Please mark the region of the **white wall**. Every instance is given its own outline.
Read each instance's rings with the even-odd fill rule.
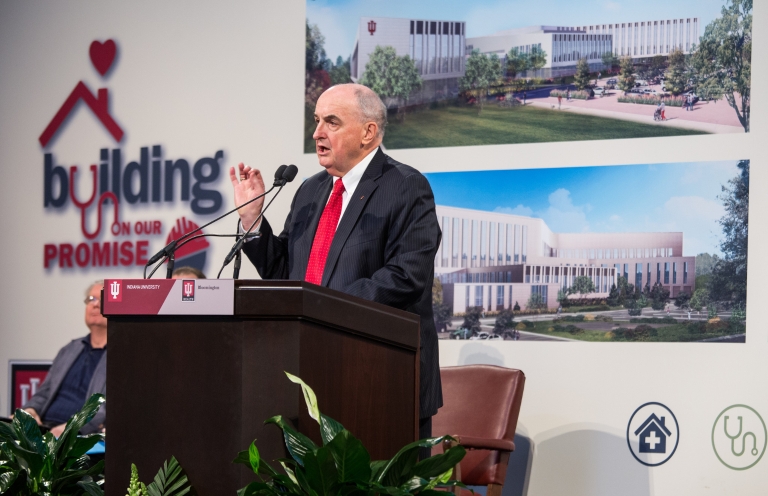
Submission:
[[[43,243],[82,240],[77,209],[57,214],[43,210],[43,153],[37,138],[77,82],[83,80],[92,89],[109,88],[111,112],[127,132],[120,145],[129,160],[137,159],[140,147],[162,143],[166,157],[194,160],[223,148],[226,168],[242,160],[264,168],[268,176],[281,163],[297,163],[304,178],[318,170],[314,157],[302,155],[305,8],[303,0],[272,2],[33,2],[19,0],[0,2],[0,141],[2,244],[0,304],[0,411],[7,412],[7,360],[51,358],[66,341],[84,334],[82,292],[91,280],[105,276],[140,277],[140,270],[43,270]],[[518,431],[531,448],[513,459],[513,470],[528,468],[524,478],[508,480],[508,491],[522,487],[530,495],[634,495],[763,494],[768,486],[768,458],[744,473],[727,469],[714,456],[709,435],[716,415],[730,404],[747,403],[768,419],[765,379],[768,375],[768,318],[761,308],[768,296],[766,264],[750,264],[748,339],[746,344],[619,344],[511,342],[489,344],[441,342],[441,365],[492,363],[524,370],[528,378]],[[759,256],[768,240],[768,178],[765,147],[768,119],[766,100],[768,11],[757,6],[754,22],[754,95],[751,133],[691,137],[391,151],[392,156],[425,172],[466,170],[468,164],[481,164],[484,169],[579,166],[662,162],[752,159],[750,253]],[[624,434],[631,413],[647,400],[666,403],[677,415],[682,435],[674,458],[660,467],[646,468],[630,458]],[[100,147],[116,145],[82,106],[52,148],[61,165],[96,163]],[[87,52],[92,40],[116,39],[119,53],[116,69],[104,80],[92,69]],[[126,208],[126,219],[139,220],[154,217],[165,219],[163,238],[152,238],[151,252],[161,247],[171,220],[190,212],[186,203],[158,208]],[[270,218],[281,223],[296,184],[276,201]],[[231,243],[217,239],[208,256],[221,261]],[[226,176],[218,184],[230,203]],[[241,276],[257,276],[248,266]],[[89,192],[85,179],[77,187]]]

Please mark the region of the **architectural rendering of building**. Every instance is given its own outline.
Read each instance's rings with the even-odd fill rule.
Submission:
[[[464,75],[465,53],[466,42],[465,37],[465,22],[377,17],[360,18],[355,44],[351,56],[351,79],[357,82],[362,76],[371,55],[377,46],[390,46],[394,48],[398,56],[408,55],[414,62],[423,82],[421,90],[410,99],[413,104],[458,94],[458,79]]]
[[[699,18],[685,18],[580,26],[536,26],[500,31],[490,35],[467,38],[467,54],[475,49],[487,54],[495,53],[504,61],[510,49],[517,48],[523,52],[529,52],[535,45],[546,53],[547,62],[542,69],[536,71],[535,76],[542,77],[560,77],[574,74],[578,59],[586,58],[592,70],[602,69],[602,55],[607,52],[612,52],[618,57],[629,56],[636,60],[660,55],[665,56],[677,48],[688,54],[699,41]]]
[[[620,276],[635,286],[652,286],[659,281],[673,297],[682,292],[692,293],[695,288],[695,257],[683,256],[683,235],[679,232],[651,233],[553,233],[542,219],[530,217],[442,206],[437,205],[437,213],[443,235],[435,262],[435,275],[442,282],[444,302],[449,303],[454,313],[460,313],[470,306],[481,306],[489,312],[513,307],[517,303],[524,309],[532,294],[539,294],[548,307],[556,307],[558,290],[570,287],[577,276],[588,276],[597,290],[588,298],[605,298]]]

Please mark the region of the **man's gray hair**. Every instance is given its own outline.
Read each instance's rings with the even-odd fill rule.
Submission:
[[[372,121],[376,123],[378,128],[377,138],[383,138],[387,122],[387,107],[376,93],[371,90],[366,92],[363,88],[357,87],[355,92],[364,122],[368,122]]]
[[[88,286],[85,292],[85,296],[87,297],[95,286],[102,286],[102,288],[104,284],[104,280],[96,280]]]

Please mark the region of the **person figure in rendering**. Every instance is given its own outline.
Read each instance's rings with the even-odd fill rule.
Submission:
[[[97,281],[90,286],[86,292],[85,305],[85,321],[90,333],[84,337],[73,340],[59,351],[55,358],[46,378],[36,393],[22,408],[33,416],[38,424],[50,427],[51,433],[58,437],[63,433],[67,420],[79,410],[90,396],[96,393],[106,395],[107,327],[107,319],[101,314],[100,301],[103,281]],[[106,403],[104,403],[92,420],[81,429],[81,434],[88,434],[105,430],[106,422]]]
[[[316,126],[313,136],[320,165],[325,169],[305,180],[298,188],[281,234],[276,234],[265,217],[257,227],[262,236],[245,243],[243,250],[263,279],[282,279],[303,280],[420,315],[421,319],[419,436],[423,438],[431,436],[431,418],[442,404],[437,335],[432,310],[432,287],[434,275],[434,260],[441,237],[432,191],[426,178],[416,170],[389,157],[381,149],[387,114],[386,106],[372,90],[359,84],[341,84],[328,89],[318,99],[314,114]],[[230,171],[236,206],[266,191],[261,172],[241,163]],[[239,210],[243,226],[250,226],[262,211],[263,198]]]
[[[567,89],[566,94],[566,100],[569,101],[570,101],[571,98],[570,89]]]
[[[663,98],[660,103],[660,115],[661,121],[665,121],[666,120],[665,113],[665,104],[663,100]]]
[[[558,94],[557,99],[558,103],[558,107],[559,111],[561,109],[562,95],[563,94]]]

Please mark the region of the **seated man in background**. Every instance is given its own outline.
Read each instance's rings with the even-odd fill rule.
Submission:
[[[206,279],[205,274],[200,270],[194,267],[188,266],[184,266],[174,270],[172,274],[172,279]]]
[[[86,292],[85,305],[85,322],[90,332],[87,336],[73,340],[59,351],[51,367],[45,380],[34,396],[23,406],[24,410],[31,414],[39,424],[49,426],[53,434],[58,437],[62,434],[69,418],[81,409],[87,399],[95,393],[106,394],[106,371],[107,319],[101,314],[100,303],[100,294],[104,281],[97,281],[90,286]],[[88,434],[106,429],[106,403],[104,403],[91,422],[85,425],[81,430],[81,434]]]

